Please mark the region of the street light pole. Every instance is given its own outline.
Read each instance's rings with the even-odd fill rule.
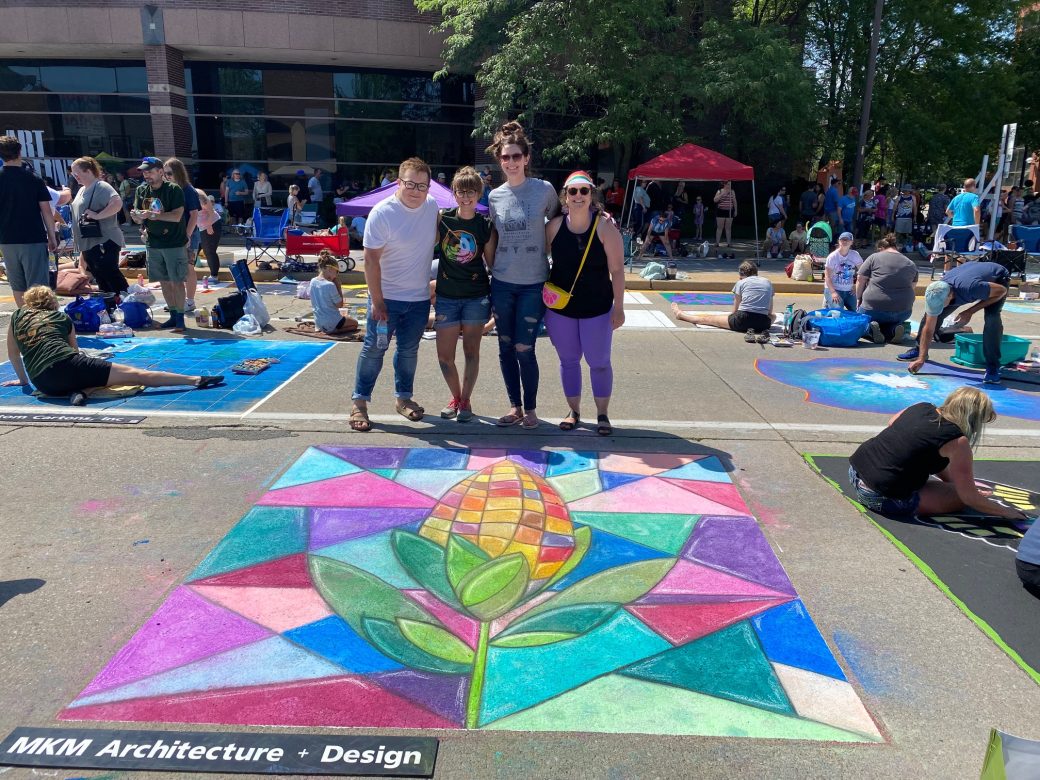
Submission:
[[[884,0],[876,0],[870,46],[870,52],[867,64],[866,77],[854,173],[852,184],[861,187],[862,181],[865,149],[869,126],[872,98],[876,69],[876,62],[879,45],[880,28],[884,4]]]

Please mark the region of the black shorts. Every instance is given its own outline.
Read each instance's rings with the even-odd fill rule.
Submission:
[[[243,201],[229,201],[227,205],[227,210],[231,217],[238,219],[245,219],[246,215],[246,203]]]
[[[32,384],[45,395],[62,396],[88,388],[108,386],[111,364],[106,361],[78,353],[54,364],[32,379]]]
[[[772,324],[772,319],[766,314],[744,311],[738,311],[729,315],[728,322],[730,330],[741,332],[745,332],[748,330],[752,330],[757,333],[768,332]]]
[[[1036,595],[1040,596],[1040,565],[1029,563],[1020,559],[1016,559],[1016,570],[1019,577],[1025,586],[1033,591]]]

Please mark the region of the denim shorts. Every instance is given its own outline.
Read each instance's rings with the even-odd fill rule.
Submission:
[[[873,490],[862,481],[854,468],[850,464],[849,471],[849,483],[854,488],[859,503],[871,510],[887,516],[911,516],[916,513],[920,502],[920,493],[916,491],[907,499],[896,499],[887,497]]]
[[[464,326],[484,325],[490,318],[491,307],[489,295],[473,298],[449,298],[437,294],[435,305],[435,329]]]

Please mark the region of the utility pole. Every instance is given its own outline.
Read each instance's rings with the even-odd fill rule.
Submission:
[[[865,84],[854,173],[852,184],[861,187],[862,183],[865,148],[868,134],[873,90],[876,70],[876,62],[879,45],[880,28],[884,4],[884,0],[876,0],[870,45],[870,52],[867,64]]]

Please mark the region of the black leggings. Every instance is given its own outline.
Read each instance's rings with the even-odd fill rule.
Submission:
[[[121,294],[128,289],[128,284],[118,267],[120,246],[111,240],[107,240],[103,243],[83,252],[85,257],[88,269],[95,279],[101,292]]]
[[[200,231],[200,236],[201,248],[205,253],[211,276],[217,277],[219,273],[220,265],[218,250],[218,246],[220,242],[222,225],[220,221],[212,226],[213,232],[211,235],[205,231]]]
[[[1040,565],[1029,563],[1016,558],[1016,567],[1017,573],[1025,588],[1031,592],[1035,596],[1040,597]]]

